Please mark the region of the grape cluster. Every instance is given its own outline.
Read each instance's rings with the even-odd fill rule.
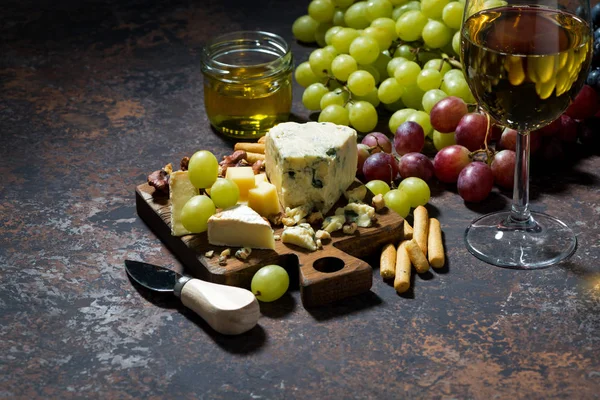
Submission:
[[[446,96],[456,96],[471,104],[475,101],[461,70],[452,67],[460,65],[456,60],[460,44],[459,30],[464,12],[464,0],[312,0],[308,6],[308,14],[297,18],[292,27],[293,35],[301,42],[315,42],[321,47],[311,52],[308,60],[298,65],[295,72],[296,81],[305,88],[302,98],[303,106],[312,111],[319,111],[319,121],[351,126],[361,133],[371,132],[377,126],[380,116],[386,112],[391,114],[388,124],[392,134],[405,121],[417,122],[423,129],[426,136],[434,135],[428,113],[437,102]]]
[[[593,56],[591,66],[586,82],[590,86],[600,93],[600,2],[592,8],[591,12],[591,16],[593,28]]]

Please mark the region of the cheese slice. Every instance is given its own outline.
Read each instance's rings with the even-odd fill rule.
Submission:
[[[175,171],[170,174],[169,185],[169,189],[171,217],[171,234],[174,236],[180,236],[192,233],[184,228],[180,218],[183,207],[191,197],[199,194],[198,189],[193,186],[189,179],[187,171]]]
[[[293,122],[279,123],[267,133],[265,147],[265,166],[269,181],[276,186],[280,201],[284,207],[293,208],[307,203],[324,214],[327,213],[344,192],[354,182],[357,165],[357,135],[354,129],[336,124],[312,122],[301,124]]]
[[[269,223],[265,220],[255,211],[245,205],[239,204],[230,208],[224,210],[210,217],[208,221],[208,240],[210,244],[223,246],[240,247],[246,247],[258,249],[274,249],[275,245],[273,231]]]

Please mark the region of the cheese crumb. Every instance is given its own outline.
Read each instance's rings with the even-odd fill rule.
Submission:
[[[209,250],[211,251],[208,251],[203,255],[208,258],[212,258],[214,255],[214,250]]]

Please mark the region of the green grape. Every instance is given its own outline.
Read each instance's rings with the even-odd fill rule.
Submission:
[[[349,55],[345,54],[340,54],[333,59],[331,66],[331,71],[335,78],[345,82],[348,80],[349,75],[358,69],[357,63],[355,59]]]
[[[354,39],[360,35],[356,29],[350,28],[342,28],[332,36],[331,43],[335,48],[339,54],[348,54],[350,45]]]
[[[437,49],[443,47],[451,42],[452,36],[452,30],[443,23],[436,20],[429,20],[422,30],[422,37],[425,44],[430,48]]]
[[[296,81],[303,87],[306,87],[314,83],[318,83],[320,79],[313,73],[308,61],[303,62],[297,66],[295,72],[294,71]]]
[[[349,54],[360,64],[370,64],[374,62],[379,55],[380,51],[379,46],[376,40],[368,36],[359,36],[353,40],[349,48]]]
[[[396,31],[400,39],[406,41],[415,41],[421,39],[421,33],[428,21],[428,19],[421,11],[411,10],[403,14],[396,22]]]
[[[334,57],[335,57],[339,54],[335,48],[331,45],[326,45],[328,46],[324,46],[322,49],[330,54]]]
[[[216,208],[212,199],[205,195],[196,195],[187,201],[183,207],[180,216],[183,227],[193,233],[200,233],[206,231],[208,226],[208,219],[216,213]]]
[[[430,189],[426,182],[422,179],[417,177],[409,177],[402,180],[402,181],[399,185],[398,190],[405,193],[407,195],[410,202],[410,206],[413,208],[427,204],[430,198]]]
[[[449,3],[444,7],[442,17],[443,22],[451,29],[459,30],[461,28],[464,10],[464,5],[455,1]]]
[[[449,0],[421,0],[421,10],[424,15],[431,19],[441,20],[444,8],[449,2]]]
[[[433,129],[431,124],[429,115],[423,111],[418,110],[415,111],[406,118],[406,121],[412,121],[418,123],[422,128],[426,136],[432,135]]]
[[[396,50],[394,54],[394,57],[401,57],[405,59],[405,60],[412,61],[416,60],[415,50],[410,46],[406,44],[399,46]]]
[[[329,90],[324,84],[320,83],[315,83],[308,86],[305,90],[302,96],[302,102],[305,107],[309,110],[320,110],[320,102],[323,96],[329,92]]]
[[[392,41],[397,38],[396,28],[395,27],[396,23],[394,19],[390,18],[384,18],[378,18],[372,21],[370,27],[383,29],[387,35]],[[384,46],[385,48],[389,48],[389,46]]]
[[[337,89],[328,93],[327,93],[321,98],[320,103],[320,108],[323,109],[330,105],[337,105],[344,106],[348,100],[349,96],[348,92],[341,89]]]
[[[202,150],[194,153],[189,161],[188,168],[188,174],[190,181],[194,187],[202,189],[211,187],[216,180],[218,175],[218,162],[214,154],[206,150]]]
[[[332,41],[333,35],[343,28],[340,26],[331,26],[326,32],[324,37],[326,45],[332,45]]]
[[[412,108],[417,110],[422,109],[422,99],[424,92],[415,84],[406,87],[401,97],[402,101],[407,107]]]
[[[379,70],[372,64],[369,65],[359,64],[357,69],[362,70],[368,72],[369,74],[373,76],[376,86],[381,80],[381,76]]]
[[[461,47],[461,33],[462,32],[458,31],[454,34],[452,41],[452,48],[454,52],[458,55],[460,55]]]
[[[371,22],[378,18],[382,18],[386,17],[388,18],[392,16],[393,6],[389,0],[368,0],[366,7],[365,12],[367,20]]]
[[[410,108],[403,108],[393,113],[389,120],[388,125],[391,132],[395,133],[399,126],[403,123],[407,121],[409,117],[418,110]]]
[[[440,88],[442,90],[449,95],[458,97],[462,99],[467,103],[474,103],[475,100],[465,79],[463,78],[457,78],[455,79],[444,79],[444,80]]]
[[[456,79],[463,79],[464,81],[465,77],[463,71],[459,69],[451,69],[451,70],[445,73],[444,76],[443,80],[446,81]]]
[[[386,66],[388,76],[393,77],[394,77],[396,68],[403,63],[407,61],[408,60],[403,57],[396,57],[391,59],[388,63],[387,68]]]
[[[348,78],[347,85],[351,92],[357,95],[365,95],[370,92],[375,88],[376,83],[374,78],[369,72],[362,70],[358,70],[351,73]]]
[[[331,104],[322,109],[321,113],[319,115],[318,122],[330,122],[335,124],[348,126],[350,124],[349,115],[349,111],[341,105],[335,104]]]
[[[363,30],[362,34],[364,37],[368,37],[376,41],[380,50],[388,49],[392,45],[393,36],[389,35],[387,31],[383,28],[370,26]]]
[[[324,23],[319,23],[319,24],[315,33],[315,40],[320,47],[325,47],[327,44],[325,40],[325,36],[328,30],[332,27],[333,27],[332,23],[328,22],[322,22]]]
[[[340,8],[346,8],[353,4],[355,0],[332,0],[335,5],[336,6]]]
[[[417,80],[417,84],[422,91],[426,91],[439,88],[442,82],[443,75],[437,70],[435,69],[423,69],[419,74]]]
[[[386,104],[390,104],[395,102],[399,100],[401,96],[403,91],[403,87],[397,82],[395,78],[388,78],[381,83],[378,89],[378,96],[381,102]]]
[[[310,55],[308,61],[314,74],[319,78],[326,77],[331,68],[331,64],[333,60],[334,56],[330,52],[323,49],[315,49]]]
[[[375,107],[379,106],[380,102],[380,100],[378,94],[378,90],[379,89],[375,88],[373,90],[365,95],[360,96],[356,95],[353,96],[353,100],[360,101],[365,101],[371,104]]]
[[[335,4],[330,0],[313,0],[309,3],[308,10],[308,15],[316,21],[319,22],[331,22],[333,18],[335,10]]]
[[[423,109],[426,113],[430,113],[431,109],[442,99],[449,96],[446,93],[439,89],[433,89],[428,91],[423,95],[422,102]]]
[[[397,189],[393,189],[388,191],[384,196],[385,205],[391,210],[395,212],[401,216],[401,217],[406,218],[410,211],[410,201],[405,193]]]
[[[439,58],[435,58],[428,61],[423,65],[423,69],[434,69],[438,71],[442,74],[442,76],[452,69],[452,68],[451,64]]]
[[[420,11],[421,7],[421,2],[416,0],[412,0],[400,6],[395,8],[392,13],[392,18],[396,21],[404,14],[409,11],[413,10]]]
[[[289,275],[285,269],[278,265],[267,265],[259,269],[254,275],[251,281],[251,290],[258,300],[264,302],[271,302],[280,298],[285,294],[289,287]]]
[[[373,130],[377,124],[378,119],[377,112],[375,108],[371,103],[364,101],[358,101],[353,103],[350,109],[349,116],[350,123],[354,128],[360,132],[369,132]]]
[[[433,134],[433,142],[434,146],[438,151],[446,147],[456,144],[454,132],[450,133],[442,133],[434,129]]]
[[[337,9],[334,14],[333,21],[334,26],[346,27],[344,26],[346,26],[344,18],[345,14],[343,10]]]
[[[296,39],[302,42],[311,43],[315,41],[315,34],[318,27],[318,22],[308,15],[305,15],[300,17],[295,20],[292,26],[292,33]]]
[[[233,180],[224,178],[218,178],[215,183],[211,186],[210,191],[210,196],[213,201],[215,206],[219,208],[227,208],[236,205],[239,199],[240,194],[239,189],[237,185]]]
[[[406,61],[397,67],[394,73],[394,76],[398,83],[403,86],[408,86],[416,84],[418,76],[421,71],[421,67],[416,62],[412,61]]]
[[[379,180],[372,180],[368,182],[364,185],[374,194],[372,195],[379,195],[377,194],[385,195],[388,191],[389,193],[390,189],[389,185],[385,181]]]
[[[366,11],[367,1],[358,1],[350,6],[346,11],[344,17],[345,24],[349,27],[356,29],[363,29],[369,26],[370,22],[366,16]]]

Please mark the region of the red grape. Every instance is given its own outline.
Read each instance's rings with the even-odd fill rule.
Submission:
[[[477,113],[468,113],[463,116],[457,126],[455,132],[456,143],[465,147],[471,151],[475,151],[484,147],[487,129],[488,121],[485,115]]]
[[[502,150],[495,155],[491,165],[491,169],[494,177],[495,184],[505,189],[512,189],[514,182],[514,173],[516,157],[516,153],[511,150]]]
[[[564,142],[568,143],[572,143],[576,141],[578,132],[577,125],[576,121],[572,118],[565,114],[562,114],[559,119],[561,124],[558,134],[559,139]]]
[[[394,148],[399,155],[402,155],[413,152],[420,152],[424,146],[425,136],[423,129],[420,124],[413,121],[408,121],[403,123],[397,128],[393,141]]]
[[[417,177],[422,179],[426,182],[430,180],[434,173],[434,169],[433,164],[429,158],[423,154],[418,152],[413,152],[403,155],[399,160],[398,164],[400,176],[403,178],[412,177]]]
[[[492,127],[490,135],[489,140],[494,141],[495,141],[499,140],[503,132],[504,128],[501,126],[496,124],[492,124]]]
[[[466,147],[458,145],[452,145],[444,148],[437,153],[433,162],[435,175],[441,182],[452,183],[456,182],[462,169],[470,163],[469,151]]]
[[[381,180],[388,183],[392,182],[398,176],[398,165],[393,155],[383,152],[379,152],[369,156],[365,161],[362,170],[364,177],[367,182],[374,180]]]
[[[468,113],[467,105],[460,97],[450,96],[439,101],[430,111],[430,122],[434,129],[442,133],[450,133],[455,131],[459,122],[464,115]]]
[[[598,96],[595,90],[590,85],[584,85],[584,86],[564,113],[574,119],[585,119],[594,116],[599,107],[598,100]]]
[[[358,172],[362,173],[362,169],[365,161],[370,155],[369,148],[370,147],[364,144],[360,143],[357,146],[358,157],[357,170]]]
[[[561,124],[560,122],[560,118],[558,118],[551,123],[537,130],[542,136],[552,136],[556,134],[557,134],[560,129]]]
[[[390,140],[384,133],[378,132],[373,132],[368,134],[362,139],[361,143],[366,145],[372,148],[371,153],[377,153],[382,151],[386,153],[391,153],[392,149],[392,144]]]
[[[457,183],[457,188],[460,196],[467,202],[480,202],[488,196],[492,189],[494,181],[494,176],[490,167],[486,164],[482,162],[477,161],[469,164],[460,172]]]
[[[516,149],[516,142],[518,134],[516,130],[509,128],[505,128],[497,144],[497,149],[503,149],[515,151]]]

